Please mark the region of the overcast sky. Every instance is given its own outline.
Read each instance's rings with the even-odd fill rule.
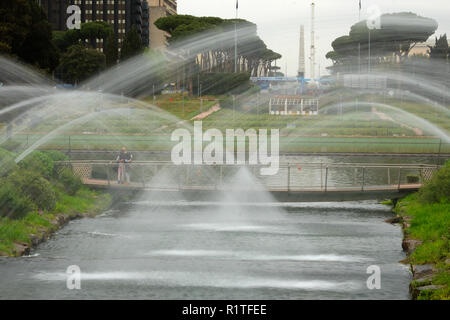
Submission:
[[[256,23],[258,27],[258,34],[265,42],[269,48],[283,55],[280,65],[284,73],[287,65],[288,75],[292,76],[297,74],[298,66],[299,36],[300,25],[305,24],[306,52],[306,57],[309,57],[309,53],[311,25],[311,6],[312,0],[239,0],[239,17]],[[359,0],[316,0],[316,28],[317,66],[320,62],[321,74],[326,73],[325,67],[332,63],[325,58],[325,54],[332,49],[331,42],[336,38],[348,33],[352,24],[358,22]],[[369,16],[367,9],[376,4],[382,13],[409,11],[427,17],[434,18],[440,24],[436,34],[450,33],[450,0],[362,0],[361,20]],[[235,18],[235,0],[178,0],[178,13],[199,16],[217,16],[223,18]],[[306,70],[308,76],[310,69],[307,61]],[[317,75],[318,65],[315,71]]]

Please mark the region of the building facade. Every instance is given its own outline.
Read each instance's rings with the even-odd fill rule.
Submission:
[[[81,10],[81,23],[96,21],[105,21],[112,25],[115,33],[118,40],[119,50],[127,32],[129,32],[132,26],[135,25],[137,30],[141,37],[142,44],[147,47],[149,46],[149,20],[150,16],[149,7],[146,0],[39,0],[48,16],[49,21],[55,30],[67,30],[66,23],[68,16],[66,12],[68,6],[73,5],[79,6]],[[102,51],[105,44],[103,39],[97,39],[94,47]]]
[[[157,28],[154,24],[159,18],[178,14],[177,13],[177,0],[146,0],[150,9],[149,29],[150,45],[149,47],[152,49],[163,49],[167,46],[170,35],[168,33]]]
[[[67,13],[66,12],[67,8],[70,4],[70,0],[37,0],[38,3],[43,7],[46,14],[51,25],[54,30],[66,30]]]

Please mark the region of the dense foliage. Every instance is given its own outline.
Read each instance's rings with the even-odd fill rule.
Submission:
[[[19,166],[23,169],[34,172],[46,178],[50,178],[52,175],[54,169],[54,165],[53,160],[46,153],[38,151],[33,152],[20,162],[19,161]]]
[[[143,52],[143,47],[141,39],[135,26],[133,24],[130,30],[126,35],[123,41],[121,51],[120,57],[121,61],[123,61],[134,56],[139,54]]]
[[[80,44],[84,44],[88,47],[93,48],[95,43],[96,39],[102,39],[106,40],[110,34],[113,30],[112,26],[108,23],[103,21],[95,21],[91,22],[82,23],[80,29],[75,29],[64,31],[53,31],[53,41],[62,54],[69,49],[72,45]]]
[[[450,161],[448,161],[445,166],[435,173],[432,179],[424,185],[418,193],[409,196],[399,202],[396,207],[397,213],[401,216],[412,218],[410,225],[406,227],[405,232],[406,237],[410,239],[420,240],[421,244],[417,246],[408,259],[411,264],[433,264],[436,271],[434,275],[425,281],[413,281],[410,287],[414,288],[429,285],[433,285],[438,286],[436,290],[421,290],[418,294],[417,300],[446,300],[450,299],[450,266],[447,261],[450,257]]]
[[[66,192],[70,195],[75,195],[77,192],[82,186],[82,182],[80,178],[76,176],[74,176],[71,169],[67,168],[62,168],[58,173],[58,179],[62,184],[64,188],[65,192]]]
[[[449,46],[446,33],[438,38],[436,37],[434,46],[429,46],[430,59],[434,59],[447,60],[449,56],[450,52]]]
[[[39,209],[46,210],[50,210],[54,209],[56,200],[55,192],[47,179],[46,179],[38,173],[36,172],[25,170],[17,170],[10,175],[7,180],[11,183],[18,192],[17,193],[22,196],[28,199]]]
[[[115,66],[117,62],[119,57],[118,52],[118,41],[114,33],[114,32],[111,31],[108,36],[106,40],[105,56],[106,58],[106,66],[109,67]]]
[[[58,67],[57,72],[64,81],[72,83],[78,83],[89,78],[104,69],[106,65],[105,55],[93,49],[87,49],[83,46],[78,44],[69,47],[66,53],[62,57],[61,63]]]
[[[202,95],[220,95],[232,93],[237,94],[241,93],[247,90],[251,87],[250,79],[250,75],[247,73],[201,73],[197,82],[194,81],[194,92],[199,92],[198,83],[202,84],[201,85],[201,91]]]
[[[154,24],[160,29],[170,34],[170,47],[176,49],[189,43],[189,50],[181,50],[184,61],[183,70],[179,70],[180,66],[175,66],[176,70],[172,70],[172,74],[183,74],[182,84],[187,84],[190,93],[194,94],[196,90],[195,75],[199,73],[234,73],[236,68],[237,73],[247,73],[253,76],[268,76],[273,74],[273,63],[282,57],[281,55],[269,49],[257,34],[257,28],[255,24],[241,19],[233,19],[229,20],[216,17],[197,17],[189,15],[175,15],[158,19]],[[235,38],[237,42],[237,58],[235,54]],[[168,80],[174,82],[180,82],[180,78]]]
[[[37,1],[21,0],[2,0],[0,3],[0,53],[16,56],[28,63],[39,67],[48,71],[53,71],[58,64],[58,52],[52,41],[52,36],[51,27],[44,12]]]
[[[4,149],[0,148],[0,178],[4,177],[10,172],[16,168],[17,166],[14,160],[14,154]]]
[[[450,203],[450,161],[448,161],[445,166],[435,173],[432,179],[425,184],[423,188],[419,192],[419,199],[425,203],[436,203],[445,202]]]
[[[86,79],[94,75],[105,68],[106,65],[111,66],[117,62],[118,51],[117,40],[114,34],[112,26],[108,23],[103,21],[94,21],[92,22],[82,23],[80,29],[76,29],[64,31],[53,31],[53,41],[60,52],[61,56],[61,60],[56,72],[56,76],[63,81],[70,83],[77,83]],[[96,39],[103,39],[105,46],[104,54],[96,50],[97,44]]]
[[[2,160],[0,168],[2,172],[2,181],[4,182],[0,187],[0,217],[6,217],[12,219],[19,219],[27,215],[27,213],[37,210],[50,211],[54,210],[58,199],[58,195],[61,195],[60,186],[64,192],[70,195],[74,195],[81,189],[82,185],[81,180],[77,177],[75,177],[70,169],[64,169],[58,172],[55,171],[54,161],[61,161],[67,159],[65,155],[56,151],[46,152],[35,151],[29,155],[16,166],[7,167],[8,162],[4,159],[14,159],[14,155],[7,151],[0,149],[0,157]]]
[[[12,219],[19,219],[23,217],[34,208],[32,202],[26,197],[22,196],[14,186],[9,183],[0,186],[0,205],[1,203],[0,212],[0,217],[4,217]]]
[[[200,71],[207,72],[234,72],[234,35],[235,25],[237,30],[238,54],[238,71],[243,72],[249,72],[252,76],[263,75],[268,75],[273,62],[281,58],[281,55],[267,48],[266,44],[261,40],[257,34],[257,28],[255,24],[245,20],[239,19],[233,19],[229,20],[216,17],[198,17],[187,15],[175,15],[158,19],[155,24],[158,28],[167,32],[171,35],[170,42],[176,45],[178,41],[188,40],[192,40],[199,55],[196,62]],[[203,32],[208,37],[208,41],[195,40],[194,36]]]

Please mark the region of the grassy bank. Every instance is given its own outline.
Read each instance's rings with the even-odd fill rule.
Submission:
[[[83,187],[75,196],[63,195],[56,203],[55,209],[50,212],[29,212],[25,217],[18,219],[0,218],[0,255],[15,256],[20,255],[25,247],[31,247],[35,241],[39,242],[43,240],[59,229],[63,223],[75,218],[83,216],[91,216],[99,213],[109,206],[111,202],[111,198],[109,194],[96,192]]]
[[[395,210],[402,219],[404,228],[406,249],[408,253],[407,262],[411,264],[413,271],[417,270],[414,275],[414,280],[411,284],[413,295],[416,299],[425,300],[450,300],[450,179],[450,161],[417,193],[409,196],[397,203]]]
[[[67,168],[58,168],[54,165],[54,161],[65,160],[66,156],[58,152],[34,152],[22,161],[16,164],[14,160],[17,155],[0,148],[0,178],[2,183],[0,187],[0,255],[13,256],[19,256],[28,252],[32,246],[42,242],[63,225],[74,218],[89,215],[93,215],[107,208],[111,202],[111,195],[90,190],[84,187],[78,177],[74,176],[71,170]]]

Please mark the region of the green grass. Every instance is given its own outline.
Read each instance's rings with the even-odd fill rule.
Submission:
[[[168,95],[163,95],[157,96],[155,103],[157,107],[174,115],[180,119],[185,120],[189,120],[201,113],[206,111],[216,104],[217,104],[216,97],[206,96],[202,97],[201,99],[197,97],[190,97],[186,95],[184,97],[180,94],[172,94]],[[142,100],[145,102],[153,105],[153,97],[149,97]]]
[[[42,215],[36,212],[29,212],[23,219],[17,220],[13,220],[6,218],[0,218],[0,251],[10,256],[14,256],[18,254],[14,251],[14,243],[18,242],[31,244],[31,240],[30,235],[33,234],[39,236],[54,230],[58,227],[50,222],[55,219],[58,214],[74,215],[78,214],[89,215],[93,215],[98,213],[108,207],[111,201],[111,197],[109,194],[101,193],[84,188],[82,188],[73,196],[62,194],[56,204],[55,209],[50,212],[43,213]]]
[[[426,241],[435,241],[440,239],[443,237],[448,237],[450,228],[450,203],[445,203],[423,204],[410,195],[408,207],[407,214],[414,217],[411,223],[411,227],[408,229],[408,233],[411,237]]]
[[[334,137],[330,136],[326,137],[314,137],[292,136],[280,136],[280,152],[357,152],[380,153],[438,153],[440,144],[440,140],[436,138],[404,137]],[[128,150],[139,151],[170,151],[176,143],[171,141],[169,134],[147,135],[78,135],[70,135],[70,150],[118,150],[123,146],[127,146]],[[52,149],[69,150],[69,135],[65,136],[56,136],[41,147],[43,149]],[[19,135],[14,138],[22,143],[22,149],[26,148],[26,136]],[[450,144],[441,144],[441,153],[450,153]],[[39,139],[43,135],[32,135],[29,140],[29,144]]]
[[[268,114],[268,107],[261,107],[256,111],[255,102],[244,102],[242,107],[235,110],[224,108],[203,120],[203,129],[216,128],[222,131],[233,128],[252,129],[280,129],[280,152],[357,152],[382,153],[450,153],[450,144],[442,143],[438,137],[420,136],[410,128],[388,120],[381,119],[371,111],[370,107],[358,108],[349,115],[332,114],[332,111],[314,116],[274,116]],[[69,150],[69,136],[70,138],[70,149],[75,150],[116,150],[125,145],[131,150],[162,151],[170,151],[174,145],[170,140],[172,132],[179,127],[179,121],[175,118],[171,120],[163,117],[171,115],[183,120],[188,120],[215,105],[220,97],[205,97],[202,110],[198,97],[185,97],[185,101],[179,94],[158,96],[155,104],[169,114],[157,113],[149,107],[138,105],[125,116],[109,115],[96,118],[80,125],[75,125],[62,134],[54,137],[44,144],[41,148]],[[389,104],[416,115],[438,125],[444,130],[450,131],[450,117],[445,113],[420,103],[406,102],[390,98],[384,99],[378,96],[367,95],[357,98],[362,102],[377,102]],[[54,115],[45,120],[36,127],[16,134],[14,139],[21,144],[19,150],[31,145],[47,133],[68,122],[74,116],[70,114],[64,115]],[[402,113],[376,108],[396,120],[406,122]],[[340,99],[336,96],[328,96],[323,99],[332,104]],[[154,98],[150,97],[142,100],[151,104]],[[425,135],[432,134],[424,130]]]
[[[407,258],[411,264],[433,264],[437,267],[438,271],[433,277],[430,284],[439,285],[444,285],[443,289],[426,292],[422,292],[418,299],[428,300],[431,299],[446,300],[450,299],[450,266],[444,262],[450,257],[450,202],[428,204],[421,202],[417,194],[408,196],[397,204],[396,210],[401,216],[412,216],[411,226],[404,231],[408,238],[422,240],[422,244]],[[412,283],[413,286],[418,284]]]

